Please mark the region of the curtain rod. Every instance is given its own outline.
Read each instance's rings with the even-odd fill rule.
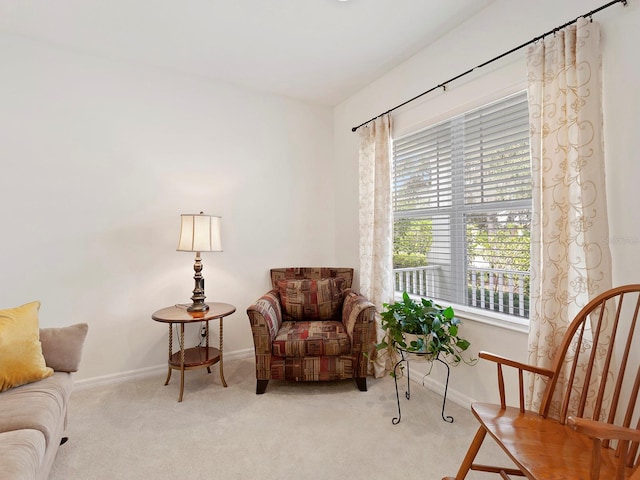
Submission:
[[[563,24],[516,47],[458,75],[438,85],[433,87],[418,95],[390,109],[351,129],[354,132],[363,126],[377,119],[402,107],[431,92],[441,88],[445,91],[448,84],[462,77],[471,73],[477,69],[481,68],[527,46],[538,41],[551,34],[555,34],[558,31],[570,25],[575,23],[581,18],[591,17],[592,15],[618,3],[622,3],[626,8],[627,4],[627,0],[614,0],[602,6]]]

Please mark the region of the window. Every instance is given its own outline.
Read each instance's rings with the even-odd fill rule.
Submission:
[[[526,92],[522,92],[393,141],[394,272],[396,289],[454,304],[496,311],[523,318],[529,317],[530,228],[532,208],[528,110]]]

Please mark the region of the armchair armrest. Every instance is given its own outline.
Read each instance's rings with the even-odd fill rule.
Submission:
[[[262,296],[253,304],[247,308],[247,312],[250,322],[256,348],[256,352],[267,353],[271,351],[271,343],[275,338],[282,322],[282,313],[279,294],[277,290],[271,290]]]
[[[247,309],[247,314],[250,322],[254,344],[256,363],[256,378],[258,382],[256,393],[263,393],[266,387],[266,383],[271,377],[271,359],[272,343],[276,336],[282,322],[282,313],[279,294],[277,290],[271,290],[258,299],[254,304],[250,305]]]
[[[47,366],[57,371],[66,372],[77,372],[81,359],[82,351],[88,328],[87,323],[82,323],[62,328],[44,328],[40,329],[40,341],[42,346],[42,350]]]
[[[358,385],[361,390],[366,391],[366,378],[369,367],[369,359],[373,352],[375,342],[373,336],[375,328],[376,307],[363,296],[349,289],[345,293],[342,312],[342,320],[347,332],[351,338],[351,351],[354,363],[354,376],[361,381]]]
[[[524,413],[524,383],[523,372],[525,371],[545,376],[550,378],[555,373],[551,370],[542,368],[526,364],[487,352],[481,351],[478,356],[483,359],[495,362],[497,364],[498,376],[498,384],[501,403],[501,408],[506,408],[506,404],[504,383],[504,379],[502,369],[502,365],[518,369],[519,389],[520,411]]]
[[[367,351],[368,346],[371,342],[371,333],[375,320],[376,309],[374,305],[363,296],[349,289],[345,296],[342,312],[342,321],[348,333],[352,339],[352,352],[358,353]]]

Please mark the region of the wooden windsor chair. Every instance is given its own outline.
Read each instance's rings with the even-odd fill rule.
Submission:
[[[446,477],[442,480],[463,480],[470,470],[498,473],[503,480],[513,476],[549,480],[640,480],[639,455],[640,431],[640,412],[636,411],[640,386],[640,337],[637,322],[640,309],[640,284],[614,288],[600,295],[585,306],[571,323],[555,356],[551,370],[535,367],[484,352],[479,357],[497,363],[500,404],[474,403],[471,408],[480,426],[455,477]],[[475,464],[474,460],[487,434],[494,439],[515,464],[511,468]],[[539,412],[525,410],[524,391],[524,371],[545,377],[547,381]],[[518,407],[506,406],[503,367],[513,367],[518,371],[520,403]],[[594,375],[595,361],[603,362],[605,375]],[[550,416],[552,404],[559,409],[558,419]],[[560,380],[564,375],[566,382]]]

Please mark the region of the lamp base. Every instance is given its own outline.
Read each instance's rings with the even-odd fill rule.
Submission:
[[[188,312],[205,312],[209,310],[209,305],[205,303],[201,302],[193,302],[187,309]]]
[[[187,312],[205,312],[209,310],[209,306],[205,302],[204,279],[201,274],[202,268],[202,264],[200,254],[200,252],[196,252],[194,267],[195,274],[194,276],[195,286],[191,299],[193,303],[187,308]]]

